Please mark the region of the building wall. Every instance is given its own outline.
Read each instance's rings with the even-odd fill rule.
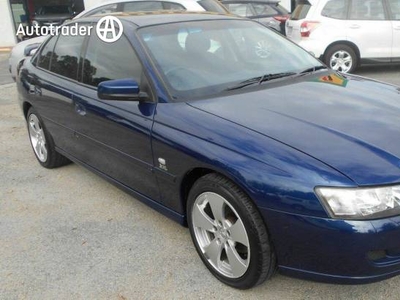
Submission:
[[[13,22],[12,15],[9,2],[8,0],[4,1],[5,0],[1,1],[0,2],[0,47],[5,47],[14,46],[16,42],[16,35],[15,37]]]

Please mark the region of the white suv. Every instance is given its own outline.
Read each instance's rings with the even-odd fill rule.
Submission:
[[[351,72],[359,65],[363,63],[375,63],[400,62],[400,0],[300,0],[290,19],[286,23],[286,31],[287,37],[315,55],[333,69],[346,73]]]

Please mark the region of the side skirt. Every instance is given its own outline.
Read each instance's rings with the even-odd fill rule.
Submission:
[[[104,173],[92,167],[67,153],[60,148],[56,147],[56,151],[63,155],[72,161],[86,168],[91,171],[100,176],[112,184],[123,190],[125,192],[129,194],[136,199],[140,201],[171,219],[177,222],[183,226],[187,226],[186,221],[186,217],[168,208],[146,196],[123,184]]]

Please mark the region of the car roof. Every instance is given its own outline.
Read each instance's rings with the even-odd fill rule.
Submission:
[[[107,5],[117,4],[121,3],[130,2],[144,1],[142,0],[108,0],[110,1],[105,1],[97,4],[93,6],[88,9],[86,9],[77,15],[75,18],[80,18],[84,16],[94,10],[98,8],[100,8]],[[201,0],[151,0],[154,1],[159,2],[163,1],[172,2],[180,4],[183,4],[192,2],[198,2]]]
[[[139,27],[154,25],[158,25],[170,23],[175,23],[191,21],[224,20],[230,19],[243,20],[243,18],[234,15],[228,14],[221,14],[210,12],[198,12],[176,11],[168,11],[162,10],[164,11],[140,12],[122,12],[107,14],[102,14],[79,19],[73,21],[80,22],[88,21],[95,22],[105,16],[113,16],[117,17],[122,20],[132,23]]]
[[[260,3],[271,4],[275,5],[280,3],[280,1],[278,0],[221,0],[222,3],[228,3],[226,2],[236,3],[234,2],[241,3]]]

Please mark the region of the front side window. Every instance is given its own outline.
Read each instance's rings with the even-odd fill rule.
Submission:
[[[398,0],[388,0],[389,2],[390,9],[391,13],[391,19],[394,20],[400,20],[400,1]]]
[[[123,36],[117,41],[113,43],[107,43],[99,39],[97,34],[93,33],[90,38],[83,65],[83,83],[96,87],[97,87],[100,82],[109,80],[131,78],[135,79],[140,84],[142,69],[140,62],[127,39]]]
[[[151,54],[152,59],[159,70],[173,97],[178,101],[217,94],[222,92],[243,81],[268,74],[285,73],[297,73],[315,66],[322,66],[317,60],[305,51],[258,23],[245,20],[215,20],[206,22],[185,22],[148,27],[139,29],[138,33]]]
[[[52,58],[50,67],[50,71],[63,76],[76,80],[78,73],[82,47],[85,37],[85,36],[60,35],[56,44]]]
[[[51,37],[47,42],[42,49],[36,61],[37,68],[38,67],[47,70],[51,69],[50,68],[50,63],[54,48],[57,37]]]
[[[350,13],[350,20],[385,20],[385,13],[383,3],[381,0],[373,0],[369,1],[361,0],[352,0],[351,8]]]
[[[336,19],[346,19],[347,17],[348,12],[349,0],[331,0],[327,2],[322,11],[321,14],[326,17]]]

